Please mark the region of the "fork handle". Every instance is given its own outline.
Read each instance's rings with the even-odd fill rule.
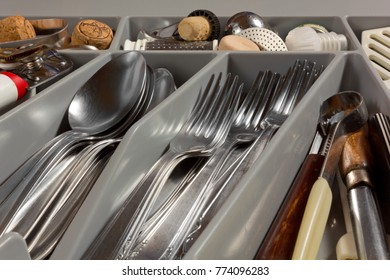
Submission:
[[[187,251],[198,238],[213,216],[241,179],[264,149],[269,140],[272,136],[275,130],[273,129],[267,129],[262,131],[250,146],[242,153],[230,152],[231,160],[229,160],[230,165],[226,167],[222,166],[220,171],[215,179],[212,193],[208,193],[203,202],[208,206],[203,209],[203,212],[197,213],[197,223],[203,225],[200,227],[195,225],[186,240],[184,246]]]
[[[223,165],[237,142],[234,138],[227,138],[222,146],[214,152],[192,181],[186,187],[185,191],[171,204],[163,217],[164,223],[157,224],[151,232],[157,237],[153,238],[151,233],[145,240],[148,242],[137,243],[139,248],[135,252],[141,251],[141,255],[146,253],[149,259],[152,255],[154,259],[170,259],[175,258],[186,238],[190,234],[193,227],[198,221],[200,214],[207,209],[207,204],[213,196],[218,190],[214,188],[214,181],[218,174],[222,165]]]
[[[33,170],[37,170],[45,157],[50,153],[50,151],[54,149],[59,142],[66,138],[66,133],[56,137],[46,144],[36,152],[28,159],[16,169],[16,171],[7,178],[0,186],[0,205],[14,190],[22,181],[22,180],[26,181],[28,177],[36,172]]]
[[[131,250],[138,236],[139,231],[146,220],[156,199],[168,177],[177,164],[189,156],[187,155],[178,154],[169,149],[152,167],[151,169],[136,186],[130,195],[122,205],[122,206],[104,227],[83,256],[83,259],[120,259],[127,258],[127,255]]]
[[[8,223],[11,213],[15,212],[22,203],[24,201],[28,199],[36,190],[36,188],[49,172],[67,153],[68,147],[72,147],[72,143],[77,142],[77,134],[71,131],[69,131],[54,138],[24,164],[1,186],[5,188],[3,191],[8,193],[6,198],[0,204],[0,233],[5,229],[5,225]],[[23,177],[19,179],[13,176],[17,174]]]

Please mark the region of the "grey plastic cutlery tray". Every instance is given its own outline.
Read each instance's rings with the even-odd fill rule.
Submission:
[[[309,148],[315,132],[321,103],[330,96],[346,89],[361,92],[370,113],[380,112],[390,114],[390,94],[373,68],[361,48],[358,36],[363,28],[390,22],[390,18],[306,17],[270,17],[266,19],[278,29],[281,36],[285,36],[290,29],[305,22],[313,22],[322,24],[329,29],[346,35],[349,43],[349,51],[331,53],[321,52],[231,52],[209,51],[155,51],[143,52],[147,62],[152,68],[165,67],[173,74],[178,89],[158,106],[133,125],[128,131],[53,253],[50,259],[79,259],[103,226],[123,202],[136,184],[163,152],[168,143],[188,117],[199,92],[205,85],[211,75],[221,72],[225,75],[229,72],[237,74],[248,89],[259,70],[270,70],[285,73],[296,59],[306,59],[325,66],[325,70],[275,135],[261,156],[244,177],[187,254],[184,259],[252,259],[268,229]],[[0,182],[4,181],[14,170],[45,143],[68,128],[66,116],[69,103],[77,89],[108,61],[122,52],[122,47],[125,39],[135,40],[140,28],[155,29],[175,22],[180,18],[122,17],[118,22],[113,43],[108,51],[63,51],[72,58],[77,66],[74,71],[33,97],[0,116]],[[336,242],[345,233],[344,222],[336,188],[331,213],[318,259],[334,259]],[[0,237],[0,259],[13,258],[27,258],[22,242],[16,235]]]

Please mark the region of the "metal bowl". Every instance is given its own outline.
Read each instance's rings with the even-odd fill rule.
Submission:
[[[225,26],[225,35],[237,35],[243,30],[248,28],[257,27],[271,29],[267,22],[261,17],[253,12],[244,11],[236,14],[229,18]]]

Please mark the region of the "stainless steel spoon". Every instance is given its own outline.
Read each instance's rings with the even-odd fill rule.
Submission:
[[[88,137],[108,130],[120,122],[131,110],[145,89],[147,78],[147,70],[146,63],[143,56],[137,52],[128,52],[116,57],[101,68],[77,91],[69,107],[68,113],[69,121],[72,130],[66,132],[58,136],[24,164],[0,186],[4,195],[8,197],[17,189],[17,197],[25,197],[36,184],[40,180],[51,170],[46,167],[54,167],[56,162],[62,159],[65,152],[73,145],[82,139],[90,140]],[[2,213],[0,219],[3,225],[7,218],[3,211],[12,212],[14,207],[18,207],[18,203],[13,203],[12,210],[8,207],[4,208],[5,197],[0,205],[0,213]],[[105,137],[100,135],[97,138]]]
[[[56,137],[29,159],[12,175],[5,181],[0,186],[2,196],[0,203],[5,200],[19,183],[30,184],[41,174],[42,168],[48,165],[54,158],[58,158],[58,152],[71,143],[84,137],[98,134],[108,130],[117,124],[125,117],[135,104],[142,93],[146,85],[147,75],[147,71],[146,63],[143,56],[137,52],[128,52],[114,58],[95,73],[76,93],[69,107],[68,113],[69,123],[72,130],[66,132]]]
[[[135,104],[142,89],[145,85],[146,79],[146,63],[142,55],[137,52],[127,52],[115,58],[105,65],[92,76],[78,91],[75,95],[68,109],[68,118],[70,126],[74,130],[91,134],[96,134],[105,131],[123,119]]]

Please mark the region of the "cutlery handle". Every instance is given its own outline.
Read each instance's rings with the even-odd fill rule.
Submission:
[[[316,259],[329,214],[332,200],[332,193],[329,184],[326,179],[319,177],[312,187],[305,209],[295,245],[292,259],[304,260]]]
[[[267,233],[257,254],[255,259],[286,260],[291,259],[293,252],[295,242],[297,238],[299,229],[303,216],[306,204],[312,187],[318,177],[324,160],[324,156],[316,154],[309,154],[304,161],[279,210],[276,217]]]
[[[27,188],[26,186],[31,186],[36,178],[38,173],[44,165],[50,158],[55,156],[58,152],[58,146],[62,145],[62,142],[67,140],[71,132],[66,132],[54,138],[44,145],[29,158],[16,169],[5,181],[0,184],[0,205],[13,193],[16,188],[22,186],[20,189]]]
[[[134,246],[141,229],[148,217],[152,206],[167,178],[173,169],[180,161],[185,159],[188,155],[178,154],[169,148],[152,167],[136,186],[130,195],[126,199],[121,207],[107,223],[84,254],[83,259],[124,259],[129,258],[128,254]]]
[[[351,217],[357,252],[360,259],[371,260],[386,260],[390,259],[390,254],[385,232],[380,215],[372,189],[368,186],[361,185],[348,191],[348,200],[350,205]]]
[[[345,144],[340,164],[340,173],[347,188],[347,193],[354,236],[359,259],[373,259],[378,260],[389,259],[390,253],[386,239],[380,211],[377,205],[377,200],[375,196],[375,184],[372,178],[373,170],[375,170],[375,163],[369,142],[368,127],[364,125],[361,129],[349,136]]]

